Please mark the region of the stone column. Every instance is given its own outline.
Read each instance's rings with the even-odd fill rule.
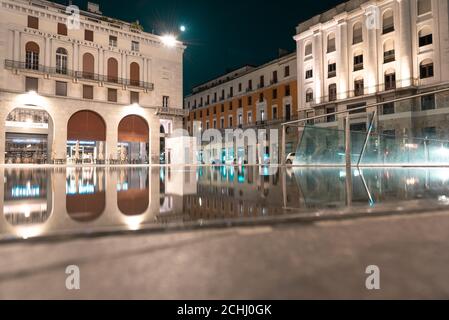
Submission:
[[[148,82],[148,70],[147,63],[148,65],[148,60],[147,58],[143,58],[143,82]]]
[[[51,39],[47,37],[46,39],[45,37],[45,48],[44,65],[46,67],[50,67],[51,59]],[[40,63],[42,63],[41,61]]]
[[[14,31],[12,30],[8,30],[8,37],[7,41],[8,41],[6,45],[8,48],[8,54],[7,59],[10,60],[14,60]]]
[[[124,79],[128,79],[127,74],[127,58],[126,54],[122,54],[121,56],[122,64],[121,77]]]
[[[105,64],[104,59],[104,49],[101,49],[100,47],[98,54],[99,52],[98,65],[98,74],[103,76],[104,74],[104,68]]]
[[[377,88],[378,82],[377,53],[377,29],[373,27],[371,28],[367,28],[366,22],[363,26],[366,31],[366,39],[364,39],[364,56],[367,58],[364,62],[364,67],[366,71],[366,77],[364,80],[365,94],[369,94],[374,93],[378,90]],[[372,14],[371,10],[368,6],[365,18]]]
[[[117,159],[118,157],[118,150],[117,146],[118,142],[118,123],[113,124],[115,125],[109,125],[115,122],[113,121],[109,121],[108,124],[106,136],[106,143],[105,158],[106,160],[113,159]]]
[[[75,71],[79,71],[79,44],[75,44],[77,43],[73,44],[73,70]]]
[[[158,117],[156,116],[151,115],[149,121],[149,130],[150,130],[149,134],[150,156],[149,154],[150,159],[150,163],[156,165],[160,163],[160,122]]]
[[[21,49],[20,40],[21,36],[19,31],[18,30],[14,30],[14,51],[13,55],[14,57],[14,61],[20,61],[21,59]]]
[[[400,21],[399,22],[399,55],[397,52],[395,57],[399,57],[400,61],[400,70],[402,83],[399,85],[402,87],[406,87],[412,85],[413,70],[412,61],[412,47],[411,14],[411,8],[409,0],[398,0]]]
[[[323,95],[323,62],[322,64],[323,57],[322,34],[321,30],[317,30],[314,34],[313,39],[313,50],[314,68],[313,72],[314,74],[315,84],[314,97],[317,104],[321,103],[321,99]]]
[[[348,71],[349,67],[348,60],[348,44],[347,23],[344,19],[338,22],[337,33],[336,37],[337,39],[336,47],[337,51],[337,80],[338,99],[347,99],[349,90]]]

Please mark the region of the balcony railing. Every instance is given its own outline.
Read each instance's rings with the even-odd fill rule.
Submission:
[[[180,109],[176,108],[158,107],[156,110],[156,115],[160,115],[175,116],[185,117],[189,115],[189,110]]]
[[[50,67],[24,62],[8,60],[5,60],[5,68],[11,70],[15,69],[18,70],[23,70],[57,76],[62,76],[69,77],[77,79],[88,80],[99,82],[109,83],[127,86],[142,88],[149,90],[154,90],[154,84],[146,82],[129,79],[125,79],[117,77],[81,71],[74,71],[66,68],[56,67]]]

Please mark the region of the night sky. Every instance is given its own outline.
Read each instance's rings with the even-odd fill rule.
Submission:
[[[158,34],[169,32],[179,32],[179,25],[185,25],[188,30],[179,37],[188,47],[185,53],[184,66],[184,94],[189,93],[192,87],[222,74],[228,69],[236,68],[246,64],[258,65],[277,57],[279,47],[291,51],[295,50],[295,43],[292,38],[295,33],[295,28],[300,22],[335,6],[343,0],[190,0],[90,0],[99,4],[104,15],[130,22],[139,20],[147,32],[153,30]],[[84,11],[87,7],[87,0],[73,0],[73,4],[77,5]],[[57,2],[67,4],[67,0],[57,0]]]

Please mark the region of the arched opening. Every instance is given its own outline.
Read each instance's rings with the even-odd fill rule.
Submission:
[[[72,163],[103,163],[105,158],[104,153],[104,143],[106,140],[106,125],[102,117],[98,114],[92,111],[84,110],[76,113],[69,119],[67,131],[67,160]]]
[[[334,33],[330,33],[327,38],[327,53],[330,53],[336,51],[336,44],[335,35]]]
[[[90,167],[91,168],[67,168],[66,175],[66,209],[69,216],[74,220],[80,222],[90,222],[100,217],[105,209],[106,203],[105,180],[105,174],[104,170]]]
[[[28,108],[16,108],[8,114],[5,124],[5,163],[14,164],[12,163],[22,164],[26,163],[41,164],[49,163],[52,154],[53,130],[53,122],[50,116],[45,110]]]
[[[118,81],[118,61],[114,58],[109,58],[107,64],[107,72],[108,82],[112,82],[117,83]]]
[[[56,73],[61,74],[67,74],[67,65],[68,57],[67,50],[64,48],[58,48],[56,52]]]
[[[383,34],[386,34],[394,31],[395,30],[394,21],[394,17],[393,12],[392,10],[388,10],[384,13],[383,18]]]
[[[3,211],[6,221],[13,226],[32,226],[44,223],[49,219],[52,211],[52,175],[50,171],[41,169],[23,170],[6,169],[4,173],[4,198]]]
[[[434,64],[432,60],[430,59],[425,59],[427,60],[423,60],[420,64],[420,77],[421,79],[430,78],[434,76]]]
[[[148,168],[130,168],[126,169],[122,169],[118,171],[117,188],[117,204],[120,211],[127,216],[133,216],[145,213],[149,205],[149,173]]]
[[[27,69],[38,70],[39,70],[39,58],[40,50],[39,45],[34,42],[27,42],[25,48],[26,53],[25,62],[25,66]]]
[[[358,22],[354,24],[353,29],[353,44],[357,44],[363,42],[363,34],[362,23],[360,22]]]
[[[433,37],[432,30],[428,25],[420,30],[418,35],[419,37],[419,47],[430,45],[433,43]]]
[[[138,63],[134,62],[130,64],[130,85],[133,86],[139,86],[140,82],[140,67]]]
[[[310,55],[312,55],[313,47],[312,49],[312,44],[313,43],[310,42],[306,43],[305,47],[305,51],[304,54],[306,57]]]
[[[149,128],[147,123],[144,118],[136,115],[129,115],[122,119],[118,127],[118,148],[119,158],[122,163],[142,164],[149,163]]]
[[[94,79],[95,67],[95,62],[94,57],[93,55],[89,53],[85,53],[83,56],[83,78],[88,79]]]

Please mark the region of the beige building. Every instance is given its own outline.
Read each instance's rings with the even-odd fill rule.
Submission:
[[[449,9],[447,0],[351,0],[298,25],[295,39],[297,43],[298,81],[298,92],[304,93],[299,98],[298,107],[300,118],[316,116],[409,96],[434,91],[441,88],[449,87]],[[399,136],[447,137],[449,133],[449,93],[428,94],[420,98],[394,103],[387,103],[379,108],[378,119],[379,131],[390,135]],[[316,125],[323,127],[343,128],[343,118],[329,116],[316,121]],[[368,121],[367,113],[352,115],[351,126],[352,130],[366,130]]]
[[[163,37],[144,32],[139,23],[128,23],[104,16],[96,5],[89,3],[89,10],[78,12],[73,8],[39,0],[0,0],[0,121],[0,131],[2,135],[0,146],[0,163],[109,163],[159,163],[161,142],[175,129],[182,127],[183,52],[185,48],[182,44]]]

